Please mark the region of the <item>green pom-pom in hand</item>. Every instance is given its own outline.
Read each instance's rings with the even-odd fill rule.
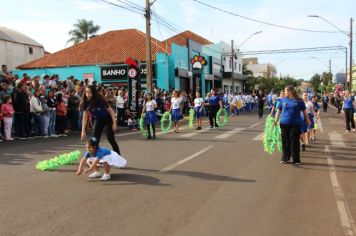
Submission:
[[[161,125],[160,127],[162,132],[166,133],[171,129],[172,125],[171,113],[167,111],[167,112],[164,113],[161,119]],[[167,127],[165,127],[165,121],[168,120],[168,122],[169,122]]]
[[[188,127],[191,128],[193,128],[194,120],[195,116],[195,112],[194,109],[190,109],[189,114],[189,123]]]
[[[270,154],[272,154],[275,150],[276,145],[278,150],[280,153],[282,150],[281,131],[279,126],[275,125],[274,124],[274,118],[270,116],[268,116],[266,120],[265,126],[263,143],[264,147],[264,151]]]
[[[219,127],[223,127],[227,124],[228,120],[228,114],[226,110],[227,109],[221,109],[217,112],[216,117],[216,122]],[[221,123],[220,118],[222,112],[223,117],[223,121]]]

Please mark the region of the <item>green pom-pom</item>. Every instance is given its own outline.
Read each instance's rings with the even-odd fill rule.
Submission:
[[[169,112],[165,112],[162,117],[161,120],[161,124],[160,129],[161,127],[162,132],[166,133],[171,129],[172,125],[171,113]],[[165,121],[168,120],[168,124],[166,128],[165,126]]]
[[[270,116],[269,115],[266,119],[264,134],[263,144],[264,146],[264,151],[270,154],[272,154],[275,150],[276,145],[278,150],[280,153],[282,150],[281,131],[279,126],[275,125],[274,124],[274,118]]]
[[[78,158],[80,155],[80,151],[76,150],[78,151],[76,151],[69,153],[60,155],[48,160],[39,161],[36,165],[36,169],[43,171],[52,170],[54,170],[60,168],[61,166],[73,164],[77,162]]]
[[[226,110],[227,109],[221,109],[217,112],[216,119],[216,123],[217,123],[219,127],[223,127],[227,124],[228,120],[228,114]],[[222,112],[223,117],[223,121],[221,123],[220,118]]]
[[[148,137],[148,132],[145,128],[145,119],[146,113],[144,113],[141,116],[140,120],[139,118],[139,125],[141,134],[146,138]],[[153,130],[151,126],[150,125],[151,133],[153,133]]]
[[[190,109],[189,114],[189,123],[188,127],[191,128],[193,128],[194,120],[195,116],[195,112],[194,109]]]

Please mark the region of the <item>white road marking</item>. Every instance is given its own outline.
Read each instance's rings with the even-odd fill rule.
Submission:
[[[342,189],[337,178],[336,170],[335,167],[334,162],[330,154],[330,151],[329,146],[325,146],[325,151],[329,168],[329,172],[332,186],[334,191],[335,196],[341,222],[341,224],[344,230],[345,235],[350,236],[355,236],[356,234],[356,230],[353,218],[352,217],[349,207],[346,200]],[[329,136],[331,142],[332,140],[330,135],[330,137]]]
[[[252,139],[255,141],[262,141],[264,138],[264,132],[261,133],[254,138]]]
[[[329,138],[332,146],[346,147],[345,143],[343,141],[341,134],[335,133],[329,133]]]
[[[249,128],[253,128],[259,125],[261,122],[258,122],[248,127]]]
[[[232,136],[233,135],[234,135],[241,132],[242,131],[246,129],[247,128],[236,128],[233,130],[231,130],[224,133],[215,137],[215,139],[226,139]]]
[[[210,145],[208,146],[194,154],[177,162],[170,165],[166,167],[159,171],[162,172],[167,172],[179,166],[180,165],[185,164],[183,163],[187,162],[200,155],[214,147],[214,145]]]
[[[241,132],[242,131],[246,129],[249,129],[257,126],[261,123],[259,122],[257,123],[256,123],[246,128],[240,128],[242,127],[236,128],[233,130],[228,131],[222,134],[215,137],[215,139],[226,139],[232,136],[233,135],[234,135]]]
[[[192,137],[200,133],[203,133],[208,131],[210,129],[208,128],[204,128],[204,129],[188,133],[180,135],[181,138],[187,138]]]

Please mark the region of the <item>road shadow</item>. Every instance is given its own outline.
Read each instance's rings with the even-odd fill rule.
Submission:
[[[0,158],[0,165],[22,165],[27,162],[32,162],[33,160],[33,158],[26,157],[25,155],[10,155],[4,156],[6,155],[1,155]]]
[[[169,184],[161,183],[161,180],[155,177],[139,174],[121,173],[119,174],[110,174],[111,178],[109,182],[103,182],[105,186],[106,185],[147,185],[161,187],[172,186]]]
[[[131,170],[144,172],[157,173],[165,175],[171,175],[184,176],[209,181],[219,181],[232,182],[253,183],[257,182],[256,180],[244,179],[227,176],[221,175],[212,174],[208,173],[191,171],[176,171],[160,172],[159,170],[151,169],[136,168],[132,167],[128,167],[127,170]]]

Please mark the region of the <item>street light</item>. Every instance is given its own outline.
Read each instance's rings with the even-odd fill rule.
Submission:
[[[264,31],[258,31],[252,34],[243,41],[238,47],[239,48],[244,44],[251,38],[256,35],[261,33]]]
[[[232,88],[233,86],[232,92],[235,92],[234,74],[234,58],[235,54],[234,45],[234,40],[231,40],[231,55],[232,61],[231,59],[232,73],[231,72]],[[264,31],[258,31],[254,33],[249,36],[238,46],[239,48],[244,44],[251,38],[256,35],[261,33]],[[226,54],[227,53],[223,54],[222,55],[222,56]],[[239,49],[238,50],[239,52]],[[221,61],[222,63],[222,60]]]
[[[319,58],[314,56],[311,56],[311,58],[312,58],[319,61],[320,63],[326,66],[329,70],[329,71],[331,77],[331,60],[329,65],[328,65]],[[321,98],[323,94],[323,76],[321,76]]]
[[[352,28],[353,18],[350,18],[350,32],[348,33],[344,31],[334,24],[323,17],[318,15],[308,15],[308,17],[317,18],[319,18],[331,25],[339,31],[348,37],[349,37],[350,43],[349,41],[350,53],[350,66],[349,71],[350,75],[349,77],[350,81],[349,82],[349,87],[348,85],[350,92],[352,89],[352,52],[353,41],[352,34]],[[346,81],[346,77],[347,73],[345,70],[345,79]]]

